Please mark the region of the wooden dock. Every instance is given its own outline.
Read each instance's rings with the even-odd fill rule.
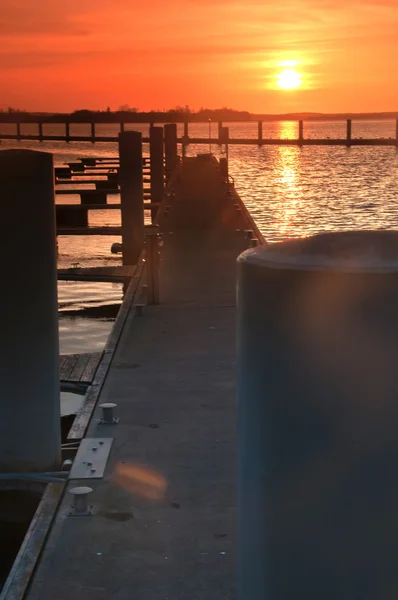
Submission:
[[[254,224],[220,172],[219,163],[210,158],[185,159],[176,193],[161,204],[156,220],[163,238],[160,268],[160,304],[145,307],[143,316],[139,316],[133,295],[112,335],[113,360],[107,348],[95,379],[99,383],[102,373],[108,373],[98,399],[88,397],[73,427],[75,441],[78,432],[89,437],[113,437],[113,443],[104,478],[95,480],[69,480],[68,488],[87,484],[94,490],[90,498],[94,512],[92,517],[68,518],[71,495],[65,494],[25,596],[29,600],[45,598],[99,600],[141,600],[174,599],[217,600],[235,597],[235,265],[236,257],[259,237]],[[100,424],[99,402],[115,402],[119,424],[112,427]],[[79,357],[72,368],[68,367],[68,377],[76,377]]]
[[[95,353],[60,355],[59,365],[60,369],[60,378],[61,382],[78,383],[90,385],[94,379],[95,374],[102,358],[103,352],[97,352]]]

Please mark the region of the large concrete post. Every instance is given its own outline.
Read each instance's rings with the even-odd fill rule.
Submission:
[[[1,336],[0,387],[1,408],[0,429],[0,472],[31,472],[59,470],[61,461],[59,361],[58,328],[56,238],[54,196],[54,178],[53,159],[51,154],[24,150],[0,150],[0,180],[3,200],[2,207],[2,229],[0,237],[0,253],[3,258],[1,272],[3,288],[0,297],[0,326]]]
[[[177,157],[177,125],[174,123],[164,125],[164,137],[165,159],[165,164],[166,178],[169,179],[176,165]]]
[[[155,203],[159,203],[162,201],[164,193],[164,169],[163,134],[163,127],[152,127],[150,131],[150,174],[151,196],[151,201]],[[157,208],[151,210],[152,222],[156,216]]]
[[[119,177],[121,204],[123,265],[131,265],[136,264],[143,248],[144,240],[144,217],[143,194],[142,155],[142,136],[140,132],[132,131],[119,132],[119,152],[120,162]]]
[[[398,571],[395,564],[398,551],[398,476],[398,389],[397,366],[398,328],[398,232],[384,231],[327,234],[249,250],[238,258],[239,522],[239,600],[283,600],[294,598],[309,600],[369,600],[398,597]]]

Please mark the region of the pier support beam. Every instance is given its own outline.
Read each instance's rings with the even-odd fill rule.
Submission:
[[[19,121],[16,123],[17,135],[17,140],[20,141],[21,137],[21,124]]]
[[[396,347],[398,336],[398,231],[364,231],[320,235],[247,251],[238,258],[238,315],[239,547],[239,600],[284,600],[297,597],[309,600],[348,600],[355,597],[364,600],[398,595],[398,575],[394,559],[398,550],[396,508],[398,501],[398,481],[396,474],[398,451],[398,381],[396,375]]]
[[[263,125],[262,121],[258,121],[258,141],[260,145],[262,143],[263,135]]]
[[[121,204],[122,238],[123,265],[133,265],[137,263],[143,247],[144,241],[144,218],[143,195],[142,154],[142,136],[140,132],[132,131],[127,131],[119,134],[119,146],[120,164],[119,177]]]
[[[349,147],[351,146],[352,134],[352,121],[353,120],[349,119],[347,121],[347,128],[346,143],[347,147]]]
[[[165,159],[165,164],[166,178],[169,179],[176,165],[177,159],[177,125],[174,123],[170,124],[166,124],[164,127],[164,137]]]
[[[2,279],[5,287],[0,295],[0,321],[1,341],[3,350],[0,365],[1,409],[0,428],[0,472],[39,472],[59,470],[61,459],[59,361],[58,330],[57,277],[53,158],[51,154],[24,150],[0,150],[0,179],[4,196],[7,200],[2,207],[2,217],[4,225],[0,238],[0,250],[2,257],[10,257],[2,262]]]
[[[65,132],[66,142],[69,143],[70,139],[70,124],[71,123],[67,122],[65,124]]]
[[[163,127],[152,127],[150,131],[150,174],[151,196],[151,201],[155,203],[161,202],[164,194],[164,182],[163,143]],[[151,209],[152,222],[156,216],[157,208]]]
[[[39,141],[43,142],[43,123],[41,122],[39,122],[38,125]]]
[[[218,123],[218,136],[219,144],[223,143],[221,142],[222,134],[223,124],[220,120]]]
[[[91,122],[91,142],[94,143],[95,141],[95,122]]]

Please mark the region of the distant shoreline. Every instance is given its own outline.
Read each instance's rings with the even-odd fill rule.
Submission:
[[[393,120],[398,119],[398,112],[356,113],[308,113],[260,114],[254,114],[244,111],[235,111],[231,109],[220,109],[218,110],[204,110],[195,113],[175,110],[164,112],[153,111],[149,112],[127,111],[97,111],[81,110],[69,113],[29,112],[22,111],[0,112],[0,123],[30,122],[57,123],[85,123],[89,122],[104,123],[138,123],[197,122],[219,121],[224,122],[247,122],[260,120],[265,122],[298,121],[344,121],[348,119],[357,120]]]

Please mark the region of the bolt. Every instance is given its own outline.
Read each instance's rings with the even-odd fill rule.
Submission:
[[[97,447],[95,445],[92,449],[93,451],[97,451]]]

